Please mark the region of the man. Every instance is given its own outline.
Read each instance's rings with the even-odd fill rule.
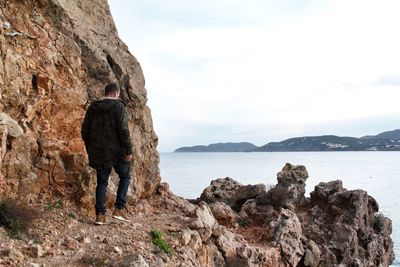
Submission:
[[[119,100],[120,90],[118,85],[114,83],[110,83],[105,88],[104,97],[92,103],[86,112],[81,131],[82,136],[89,158],[89,165],[96,169],[97,175],[96,200],[96,217],[95,224],[100,225],[105,224],[106,220],[105,214],[106,212],[105,201],[109,175],[113,167],[119,178],[119,182],[114,211],[112,217],[124,221],[129,221],[124,209],[126,201],[130,178],[130,162],[132,159],[132,147],[125,109],[123,102]]]

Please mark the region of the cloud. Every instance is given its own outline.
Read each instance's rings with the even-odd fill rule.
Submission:
[[[400,86],[400,74],[396,74],[398,75],[392,75],[386,76],[379,78],[375,83],[374,81],[373,85],[380,86]]]
[[[387,74],[397,73],[400,68],[400,36],[396,34],[400,19],[397,13],[400,7],[400,1],[353,1],[335,0],[319,1],[237,0],[229,1],[205,0],[201,4],[191,1],[133,1],[110,0],[110,4],[120,33],[143,67],[156,130],[160,138],[160,150],[165,151],[184,145],[197,144],[205,141],[248,138],[244,141],[265,140],[303,133],[311,125],[336,125],[349,120],[366,120],[371,117],[396,113],[400,91],[393,86],[399,84],[400,76]]]

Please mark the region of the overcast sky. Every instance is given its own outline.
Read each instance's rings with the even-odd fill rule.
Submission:
[[[236,142],[247,141],[259,145],[298,136],[328,134],[359,136],[400,128],[400,33],[400,0],[329,0],[200,0],[108,0],[120,35],[143,68],[155,130],[159,137],[159,151],[164,152],[172,151],[178,147],[219,142]]]

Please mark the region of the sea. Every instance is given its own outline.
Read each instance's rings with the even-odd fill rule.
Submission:
[[[326,182],[338,179],[342,180],[344,187],[348,189],[363,189],[376,199],[380,206],[379,211],[392,220],[393,228],[392,236],[396,258],[392,266],[400,266],[400,152],[262,152],[240,153],[160,153],[160,169],[163,182],[169,183],[171,191],[180,196],[191,199],[199,197],[204,188],[208,186],[212,180],[219,178],[230,177],[244,184],[254,184],[263,183],[267,185],[277,184],[276,175],[283,167],[287,163],[306,166],[309,176],[306,185],[306,196],[310,193],[319,182]]]

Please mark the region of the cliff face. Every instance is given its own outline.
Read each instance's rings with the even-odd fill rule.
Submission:
[[[158,166],[157,137],[153,131],[150,111],[147,105],[143,74],[139,64],[118,37],[106,0],[81,1],[57,0],[17,1],[0,0],[0,199],[15,197],[31,208],[43,216],[28,222],[33,225],[27,235],[34,237],[40,244],[23,240],[12,240],[0,226],[0,265],[14,266],[32,262],[62,266],[94,265],[93,260],[108,266],[249,266],[253,267],[268,266],[388,266],[393,260],[393,244],[391,238],[391,220],[379,214],[377,202],[365,192],[360,190],[346,191],[339,181],[318,185],[309,199],[304,196],[307,171],[304,166],[286,165],[278,175],[278,185],[268,190],[264,185],[244,186],[229,178],[213,181],[195,204],[172,194],[166,184],[161,184]],[[93,209],[94,171],[87,166],[86,154],[80,136],[80,127],[85,110],[91,101],[101,96],[105,83],[117,81],[122,86],[122,99],[127,104],[131,134],[135,149],[133,167],[135,177],[131,190],[131,200],[138,201],[127,208],[135,215],[130,223],[115,222],[95,228],[93,222],[81,216]],[[158,250],[150,240],[148,233],[155,228],[162,230],[174,253],[167,255]],[[0,219],[6,218],[3,206]],[[79,205],[71,205],[71,197]],[[111,180],[110,188],[115,187]]]
[[[153,129],[150,110],[146,104],[147,99],[143,74],[139,63],[129,52],[127,47],[119,38],[106,0],[82,1],[52,0],[28,1],[12,1],[0,0],[0,111],[7,116],[0,128],[1,148],[0,159],[1,165],[0,184],[2,196],[15,196],[33,199],[44,194],[72,194],[87,209],[91,208],[94,173],[87,165],[86,154],[80,135],[80,127],[85,110],[92,100],[101,97],[105,84],[111,81],[117,81],[122,89],[122,99],[126,103],[129,115],[129,125],[135,149],[133,167],[135,179],[131,189],[131,200],[150,196],[160,182],[158,165],[159,157],[156,149],[157,137]]]

